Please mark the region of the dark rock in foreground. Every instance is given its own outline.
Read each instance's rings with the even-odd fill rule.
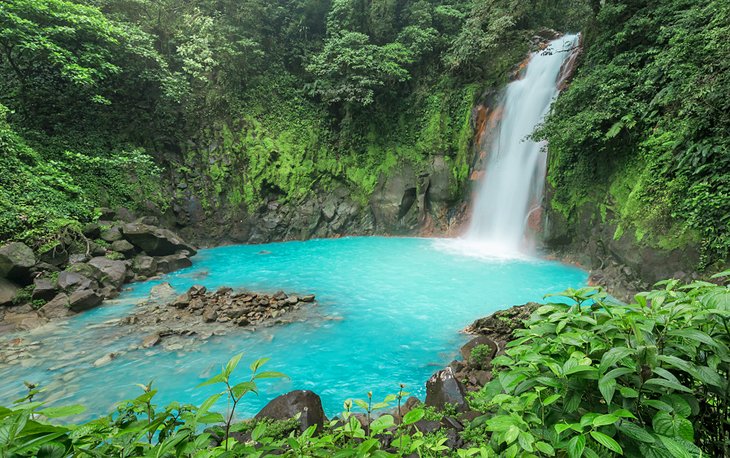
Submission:
[[[458,411],[466,410],[468,406],[465,399],[465,391],[464,387],[459,380],[457,380],[450,366],[437,372],[430,378],[426,384],[427,395],[425,405],[435,407],[438,409],[443,409],[448,404],[454,405]]]
[[[317,425],[317,430],[321,431],[326,420],[320,397],[312,391],[304,390],[296,390],[277,397],[268,403],[254,418],[257,419],[288,420],[301,413],[299,420],[301,432],[314,425]]]

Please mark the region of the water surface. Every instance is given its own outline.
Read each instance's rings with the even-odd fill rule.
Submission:
[[[88,414],[107,414],[118,401],[138,395],[140,389],[133,385],[153,380],[159,390],[158,404],[175,400],[197,404],[219,389],[215,387],[194,388],[217,371],[234,353],[245,352],[239,378],[247,377],[248,363],[259,357],[271,357],[266,368],[287,373],[292,379],[266,383],[259,397],[253,396],[241,405],[241,415],[252,415],[270,399],[291,389],[309,389],[319,393],[329,416],[340,411],[345,398],[363,398],[371,390],[377,399],[396,392],[402,382],[413,395],[425,397],[425,382],[431,374],[458,356],[458,349],[469,337],[459,332],[475,319],[516,304],[541,300],[544,294],[584,285],[587,278],[585,271],[555,262],[533,259],[507,259],[465,255],[464,250],[449,250],[451,242],[431,239],[366,237],[221,247],[199,251],[192,267],[155,280],[131,285],[118,299],[46,330],[41,330],[22,336],[42,343],[34,358],[17,365],[0,366],[0,404],[6,405],[21,394],[23,379],[49,386],[53,403],[82,403],[88,407]],[[147,297],[152,287],[166,280],[180,293],[196,283],[212,289],[227,286],[265,292],[283,291],[317,295],[318,304],[308,321],[249,332],[236,328],[224,336],[215,336],[190,351],[167,351],[162,347],[127,352],[106,366],[93,368],[92,362],[111,351],[123,351],[138,343],[143,336],[115,337],[112,328],[100,325],[105,321],[131,314],[136,302]]]

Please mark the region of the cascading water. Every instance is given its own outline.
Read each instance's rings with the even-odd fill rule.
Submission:
[[[529,137],[545,116],[558,92],[558,79],[562,66],[578,42],[578,35],[566,35],[549,43],[546,49],[532,55],[527,66],[524,77],[511,83],[507,86],[503,107],[503,116],[493,141],[488,145],[486,170],[474,205],[470,224],[465,239],[471,244],[477,244],[492,254],[503,254],[518,253],[530,245],[525,239],[528,217],[539,207],[543,189],[546,164],[546,156],[541,143],[532,141]]]

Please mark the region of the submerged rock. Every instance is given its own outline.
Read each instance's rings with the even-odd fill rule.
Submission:
[[[255,417],[257,419],[288,420],[300,413],[299,422],[301,431],[304,431],[312,425],[316,425],[318,430],[321,430],[326,419],[322,406],[321,400],[319,396],[313,392],[308,390],[296,390],[277,397],[268,403]]]

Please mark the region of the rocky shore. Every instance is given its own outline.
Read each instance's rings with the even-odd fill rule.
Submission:
[[[271,295],[246,291],[235,291],[227,286],[214,291],[208,291],[206,287],[198,285],[193,286],[185,293],[177,296],[169,284],[163,283],[153,288],[149,300],[138,304],[134,313],[120,320],[118,324],[139,336],[141,348],[149,348],[163,343],[168,350],[176,350],[188,344],[194,344],[194,340],[181,341],[174,339],[193,337],[204,340],[212,336],[225,334],[229,328],[236,327],[254,331],[258,328],[285,324],[304,319],[305,314],[317,305],[314,294],[304,295],[288,294],[280,291]]]
[[[196,254],[196,249],[172,231],[159,227],[159,221],[153,217],[136,218],[124,208],[116,211],[104,210],[101,219],[78,230],[68,229],[57,241],[35,251],[21,242],[12,242],[0,247],[0,332],[34,329],[54,319],[66,317],[99,306],[103,300],[116,297],[125,283],[145,280],[156,275],[175,271],[192,265],[190,258]]]

